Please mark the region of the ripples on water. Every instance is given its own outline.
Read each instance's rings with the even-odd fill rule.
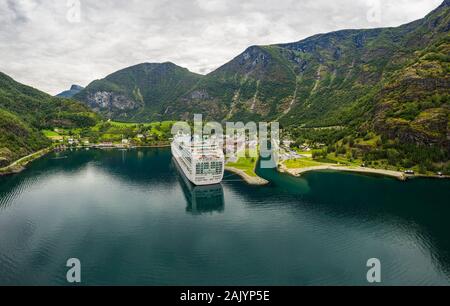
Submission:
[[[329,172],[311,173],[300,179],[278,174],[274,170],[261,169],[259,174],[273,182],[267,187],[248,186],[233,174],[227,174],[222,185],[210,187],[193,187],[178,173],[168,150],[143,149],[134,151],[105,151],[97,150],[69,152],[67,159],[55,159],[50,155],[37,161],[25,172],[0,179],[0,284],[65,284],[66,260],[74,256],[82,261],[82,280],[84,284],[227,285],[310,285],[365,284],[367,258],[381,258],[383,284],[449,284],[450,273],[449,208],[450,189],[448,180],[413,180],[405,183],[386,178]]]

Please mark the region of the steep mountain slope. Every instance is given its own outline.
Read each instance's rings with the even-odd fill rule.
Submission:
[[[21,120],[20,118],[4,110],[0,109],[0,168],[8,165],[13,161],[23,156],[26,156],[43,148],[49,144],[49,140],[44,137],[42,133],[32,128]]]
[[[84,102],[92,108],[110,118],[126,121],[154,120],[159,120],[167,115],[174,106],[174,103],[178,98],[189,90],[200,80],[201,76],[193,73],[185,69],[170,63],[157,64],[145,63],[124,69],[112,74],[101,80],[97,80],[88,85],[89,86],[74,97]]]
[[[446,0],[440,7],[421,20],[396,28],[360,30],[347,30],[319,35],[294,43],[266,46],[252,46],[233,60],[205,77],[193,90],[179,100],[179,104],[191,111],[203,111],[212,118],[219,119],[227,118],[236,119],[278,119],[286,125],[327,126],[347,124],[362,115],[371,116],[370,110],[374,103],[374,97],[385,83],[398,71],[407,68],[416,58],[415,51],[421,51],[448,36],[449,26],[449,1]],[[213,105],[214,112],[208,112],[208,105]]]
[[[411,59],[409,65],[403,69],[396,71],[390,79],[383,84],[382,88],[374,98],[375,102],[373,125],[368,127],[391,139],[398,139],[401,143],[431,146],[435,144],[449,148],[450,132],[449,127],[450,105],[450,37],[447,36],[424,50],[416,53]]]
[[[57,97],[66,98],[71,98],[75,95],[79,93],[80,91],[84,89],[82,86],[76,85],[72,85],[70,89],[62,92],[60,94],[56,95]]]
[[[68,128],[86,126],[94,125],[98,117],[85,106],[76,101],[66,99],[56,98],[33,88],[19,83],[15,81],[7,75],[0,73],[0,167],[4,166],[17,159],[44,147],[49,144],[47,139],[41,133],[39,129],[57,127]]]
[[[322,45],[321,49],[314,52],[320,55],[315,66],[319,66],[316,87],[305,101],[300,101],[291,113],[286,119],[290,123],[295,117],[312,125],[329,124],[327,125],[344,124],[356,118],[367,119],[373,114],[369,111],[375,102],[373,98],[380,90],[386,82],[389,82],[416,60],[418,51],[422,51],[432,44],[437,43],[448,37],[450,15],[448,1],[423,19],[397,28],[338,32],[316,37],[297,44],[283,45],[288,49],[296,51],[301,50],[307,50]]]
[[[178,109],[174,109],[173,115],[181,114],[186,119],[193,113],[202,113],[208,118],[217,120],[228,119],[240,119],[238,120],[265,118],[273,118],[275,114],[279,113],[283,105],[291,103],[296,85],[296,75],[288,61],[278,53],[270,46],[253,46],[231,61],[206,76],[188,93],[178,101]],[[180,112],[183,108],[185,113]]]

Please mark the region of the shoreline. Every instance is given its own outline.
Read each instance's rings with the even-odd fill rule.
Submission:
[[[170,147],[170,144],[164,145],[149,145],[135,146],[123,145],[121,144],[104,146],[97,144],[93,144],[93,145],[81,146],[77,146],[74,148],[86,148],[105,149],[127,149],[146,148],[166,148]]]
[[[233,167],[225,166],[225,170],[226,170],[235,174],[241,177],[247,184],[257,186],[263,186],[269,184],[269,181],[266,180],[258,176],[254,177],[249,175],[244,171]]]
[[[53,147],[48,147],[28,155],[21,158],[15,161],[9,165],[0,169],[0,176],[6,176],[10,175],[17,174],[25,170],[27,165],[36,160],[56,150],[56,148],[52,146]],[[82,146],[77,146],[73,148],[79,149],[83,149],[87,148],[92,149],[124,149],[147,148],[166,148],[171,146],[169,145],[147,146],[126,146],[122,145],[102,146],[96,145]],[[66,150],[71,148],[69,146]]]
[[[402,172],[392,170],[369,168],[332,165],[333,164],[301,168],[295,168],[289,169],[282,163],[277,170],[280,173],[284,173],[296,177],[300,177],[305,173],[318,171],[329,170],[365,174],[372,174],[394,178],[403,181],[413,178],[423,178],[446,179],[450,179],[450,176],[446,175],[441,176],[421,174],[408,175]],[[19,173],[25,170],[27,165],[36,160],[56,150],[54,147],[48,147],[21,158],[15,161],[9,165],[0,169],[0,177]],[[241,177],[248,185],[263,186],[269,184],[270,182],[256,175],[255,177],[249,175],[242,170],[225,165],[225,170],[233,173]],[[76,149],[90,148],[99,149],[127,149],[150,148],[165,148],[170,147],[170,143],[166,145],[126,146],[120,144],[109,146],[101,146],[97,145],[83,146],[77,146]]]
[[[9,165],[0,169],[0,176],[3,176],[15,174],[19,173],[26,169],[26,166],[30,163],[36,160],[53,151],[54,147],[48,147],[23,157],[15,161]]]
[[[310,167],[300,168],[295,168],[289,169],[282,163],[280,168],[279,166],[278,172],[282,173],[286,173],[292,176],[296,177],[300,177],[305,173],[318,171],[329,170],[344,172],[348,172],[364,174],[371,174],[394,178],[401,181],[405,181],[412,178],[426,178],[445,179],[449,179],[450,176],[427,175],[419,174],[412,175],[408,175],[402,172],[390,170],[382,169],[369,168],[359,167],[343,166],[331,165],[323,165]]]

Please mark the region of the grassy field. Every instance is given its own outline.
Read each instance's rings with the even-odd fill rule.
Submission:
[[[227,163],[227,166],[235,168],[243,171],[248,175],[253,177],[257,177],[257,173],[256,175],[255,170],[258,160],[258,158],[256,157],[250,157],[249,150],[247,150],[246,153],[246,157],[240,157],[237,162],[233,163]],[[257,150],[256,149],[251,152],[253,156],[258,156],[255,154]]]
[[[71,137],[77,139],[89,141],[91,143],[97,143],[106,142],[121,143],[123,139],[130,139],[137,145],[159,145],[163,142],[167,142],[171,136],[171,129],[174,121],[155,122],[147,123],[130,123],[111,121],[102,121],[91,127],[83,128],[67,129],[43,130],[42,133],[47,137],[55,141]]]
[[[52,137],[56,137],[61,135],[56,132],[51,130],[43,130],[42,133],[47,137],[51,138]]]
[[[159,137],[163,137],[167,132],[171,130],[171,128],[175,121],[152,122],[150,123],[126,123],[122,122],[110,121],[111,126],[117,131],[118,130],[132,130],[136,132],[140,129],[144,128],[144,129],[149,131],[151,135]]]
[[[315,160],[322,163],[338,164],[350,166],[361,166],[361,164],[364,163],[360,160],[354,159],[356,160],[350,160],[346,158],[343,156],[335,156],[334,154],[330,154],[326,157],[328,158],[319,158]]]
[[[306,155],[308,156],[312,154],[312,151],[304,151],[300,149],[296,148],[294,149],[298,154],[302,155]]]
[[[117,127],[123,127],[127,128],[131,127],[135,127],[138,125],[135,123],[121,122],[113,121],[109,121],[110,124]],[[149,124],[141,124],[144,125],[144,126]]]
[[[308,158],[304,158],[292,160],[285,161],[284,164],[287,168],[292,169],[297,169],[313,167],[327,165],[341,165],[357,167],[361,166],[362,161],[358,160],[349,160],[344,157],[340,156],[336,157],[334,154],[330,154],[325,158],[321,157],[316,159]]]
[[[296,169],[314,167],[323,165],[326,163],[315,161],[309,158],[304,158],[300,159],[290,160],[284,162],[284,164],[287,168],[292,169]]]
[[[42,130],[42,133],[48,138],[54,141],[62,140],[63,138],[64,137],[57,132],[50,130]]]

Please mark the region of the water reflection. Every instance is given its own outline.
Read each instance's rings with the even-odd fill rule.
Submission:
[[[224,211],[224,194],[222,185],[218,184],[206,186],[195,186],[190,182],[188,180],[179,167],[176,162],[172,159],[173,167],[177,169],[178,178],[183,191],[184,196],[187,202],[186,212],[196,215],[207,213],[222,212]]]
[[[365,261],[370,257],[379,257],[383,262],[387,284],[447,284],[450,277],[449,203],[450,193],[448,181],[423,179],[400,182],[393,179],[332,172],[311,173],[299,178],[282,175],[274,169],[259,169],[258,174],[271,181],[270,185],[262,187],[248,185],[229,173],[220,186],[195,187],[177,170],[168,149],[141,149],[125,151],[82,150],[47,156],[36,161],[21,174],[0,178],[0,231],[9,235],[0,235],[0,284],[52,284],[59,275],[65,276],[66,271],[53,270],[33,265],[44,257],[54,266],[64,267],[68,256],[85,256],[90,269],[85,278],[94,284],[111,284],[111,278],[118,284],[358,284],[365,281]],[[32,279],[27,276],[38,274],[46,279]],[[203,216],[194,219],[190,214]]]

